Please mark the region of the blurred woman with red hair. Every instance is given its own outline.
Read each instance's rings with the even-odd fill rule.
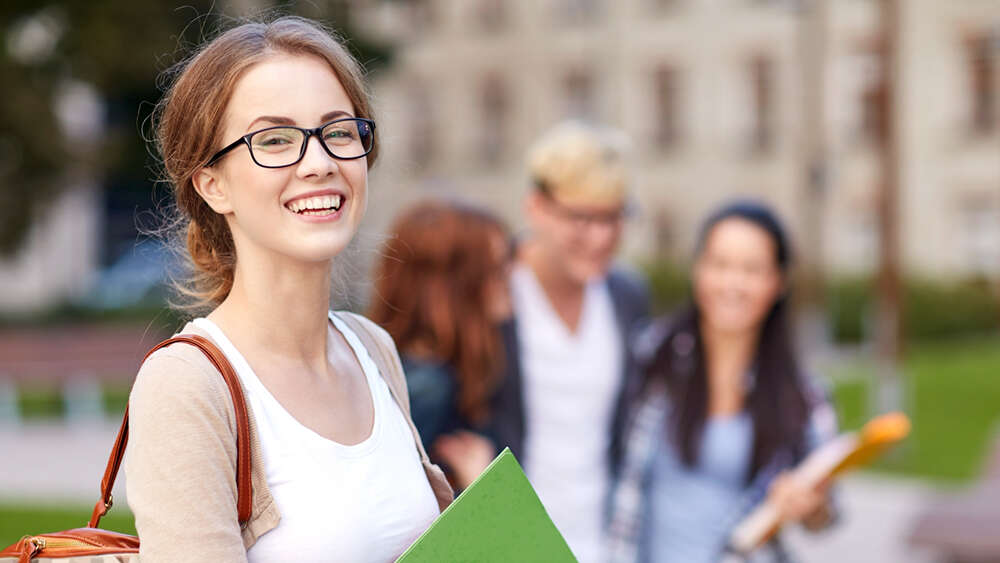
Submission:
[[[387,330],[398,344],[409,387],[412,417],[426,446],[450,469],[454,483],[466,488],[494,457],[496,449],[492,441],[484,436],[490,415],[490,403],[503,367],[504,350],[500,325],[511,316],[511,308],[507,285],[508,256],[507,229],[501,221],[485,210],[454,202],[426,201],[413,206],[396,219],[376,270],[370,318]]]

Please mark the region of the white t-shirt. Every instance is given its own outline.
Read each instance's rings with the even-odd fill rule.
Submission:
[[[612,301],[605,280],[596,281],[586,287],[578,328],[573,334],[554,310],[532,270],[518,265],[512,273],[512,288],[522,366],[526,427],[524,462],[526,473],[553,521],[578,559],[584,563],[601,560],[603,556],[603,519],[609,484],[608,463],[609,433],[622,373],[622,348]]]
[[[370,437],[355,445],[344,445],[325,438],[300,423],[278,402],[257,377],[245,359],[216,324],[204,318],[193,320],[195,324],[209,333],[232,364],[243,385],[257,425],[267,476],[267,483],[281,515],[279,525],[259,538],[247,553],[249,562],[326,562],[331,561],[383,563],[395,560],[429,525],[439,514],[438,506],[424,472],[408,425],[374,362],[356,335],[342,321],[330,314],[333,325],[347,340],[363,369],[374,404],[374,423]]]

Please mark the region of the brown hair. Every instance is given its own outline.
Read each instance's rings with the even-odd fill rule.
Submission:
[[[502,222],[486,211],[454,203],[427,201],[412,207],[397,218],[376,269],[375,290],[368,316],[387,330],[404,353],[419,350],[448,365],[454,370],[458,385],[458,412],[473,424],[481,423],[489,414],[488,399],[494,388],[502,367],[503,353],[498,326],[489,316],[486,305],[488,284],[505,265],[491,250],[497,235],[506,238],[507,230]]]
[[[232,287],[236,257],[232,236],[223,217],[212,210],[195,190],[192,179],[225,140],[220,138],[221,126],[231,96],[238,82],[250,67],[277,53],[315,56],[327,62],[344,88],[358,117],[372,118],[372,110],[361,67],[332,33],[311,20],[286,15],[267,23],[245,23],[226,31],[205,45],[190,58],[167,72],[175,77],[154,112],[156,146],[160,154],[165,178],[173,189],[176,212],[172,227],[183,242],[174,246],[186,246],[190,273],[187,278],[175,281],[175,289],[191,302],[181,308],[203,309],[218,305],[227,297]],[[367,156],[367,166],[372,167],[378,155],[378,137],[371,152]]]

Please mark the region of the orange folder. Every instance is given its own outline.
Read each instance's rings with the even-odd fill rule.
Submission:
[[[909,433],[911,426],[909,419],[903,413],[890,413],[871,420],[858,432],[845,433],[818,448],[793,470],[795,477],[807,485],[817,487],[821,484],[835,478],[846,471],[869,463],[893,445],[904,439]],[[776,508],[766,500],[735,527],[730,537],[730,547],[741,553],[749,553],[769,540],[780,528],[783,523]]]

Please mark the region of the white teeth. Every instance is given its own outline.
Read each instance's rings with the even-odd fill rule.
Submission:
[[[321,196],[295,200],[285,205],[292,211],[298,213],[305,212],[311,210],[339,210],[343,201],[343,195]]]

